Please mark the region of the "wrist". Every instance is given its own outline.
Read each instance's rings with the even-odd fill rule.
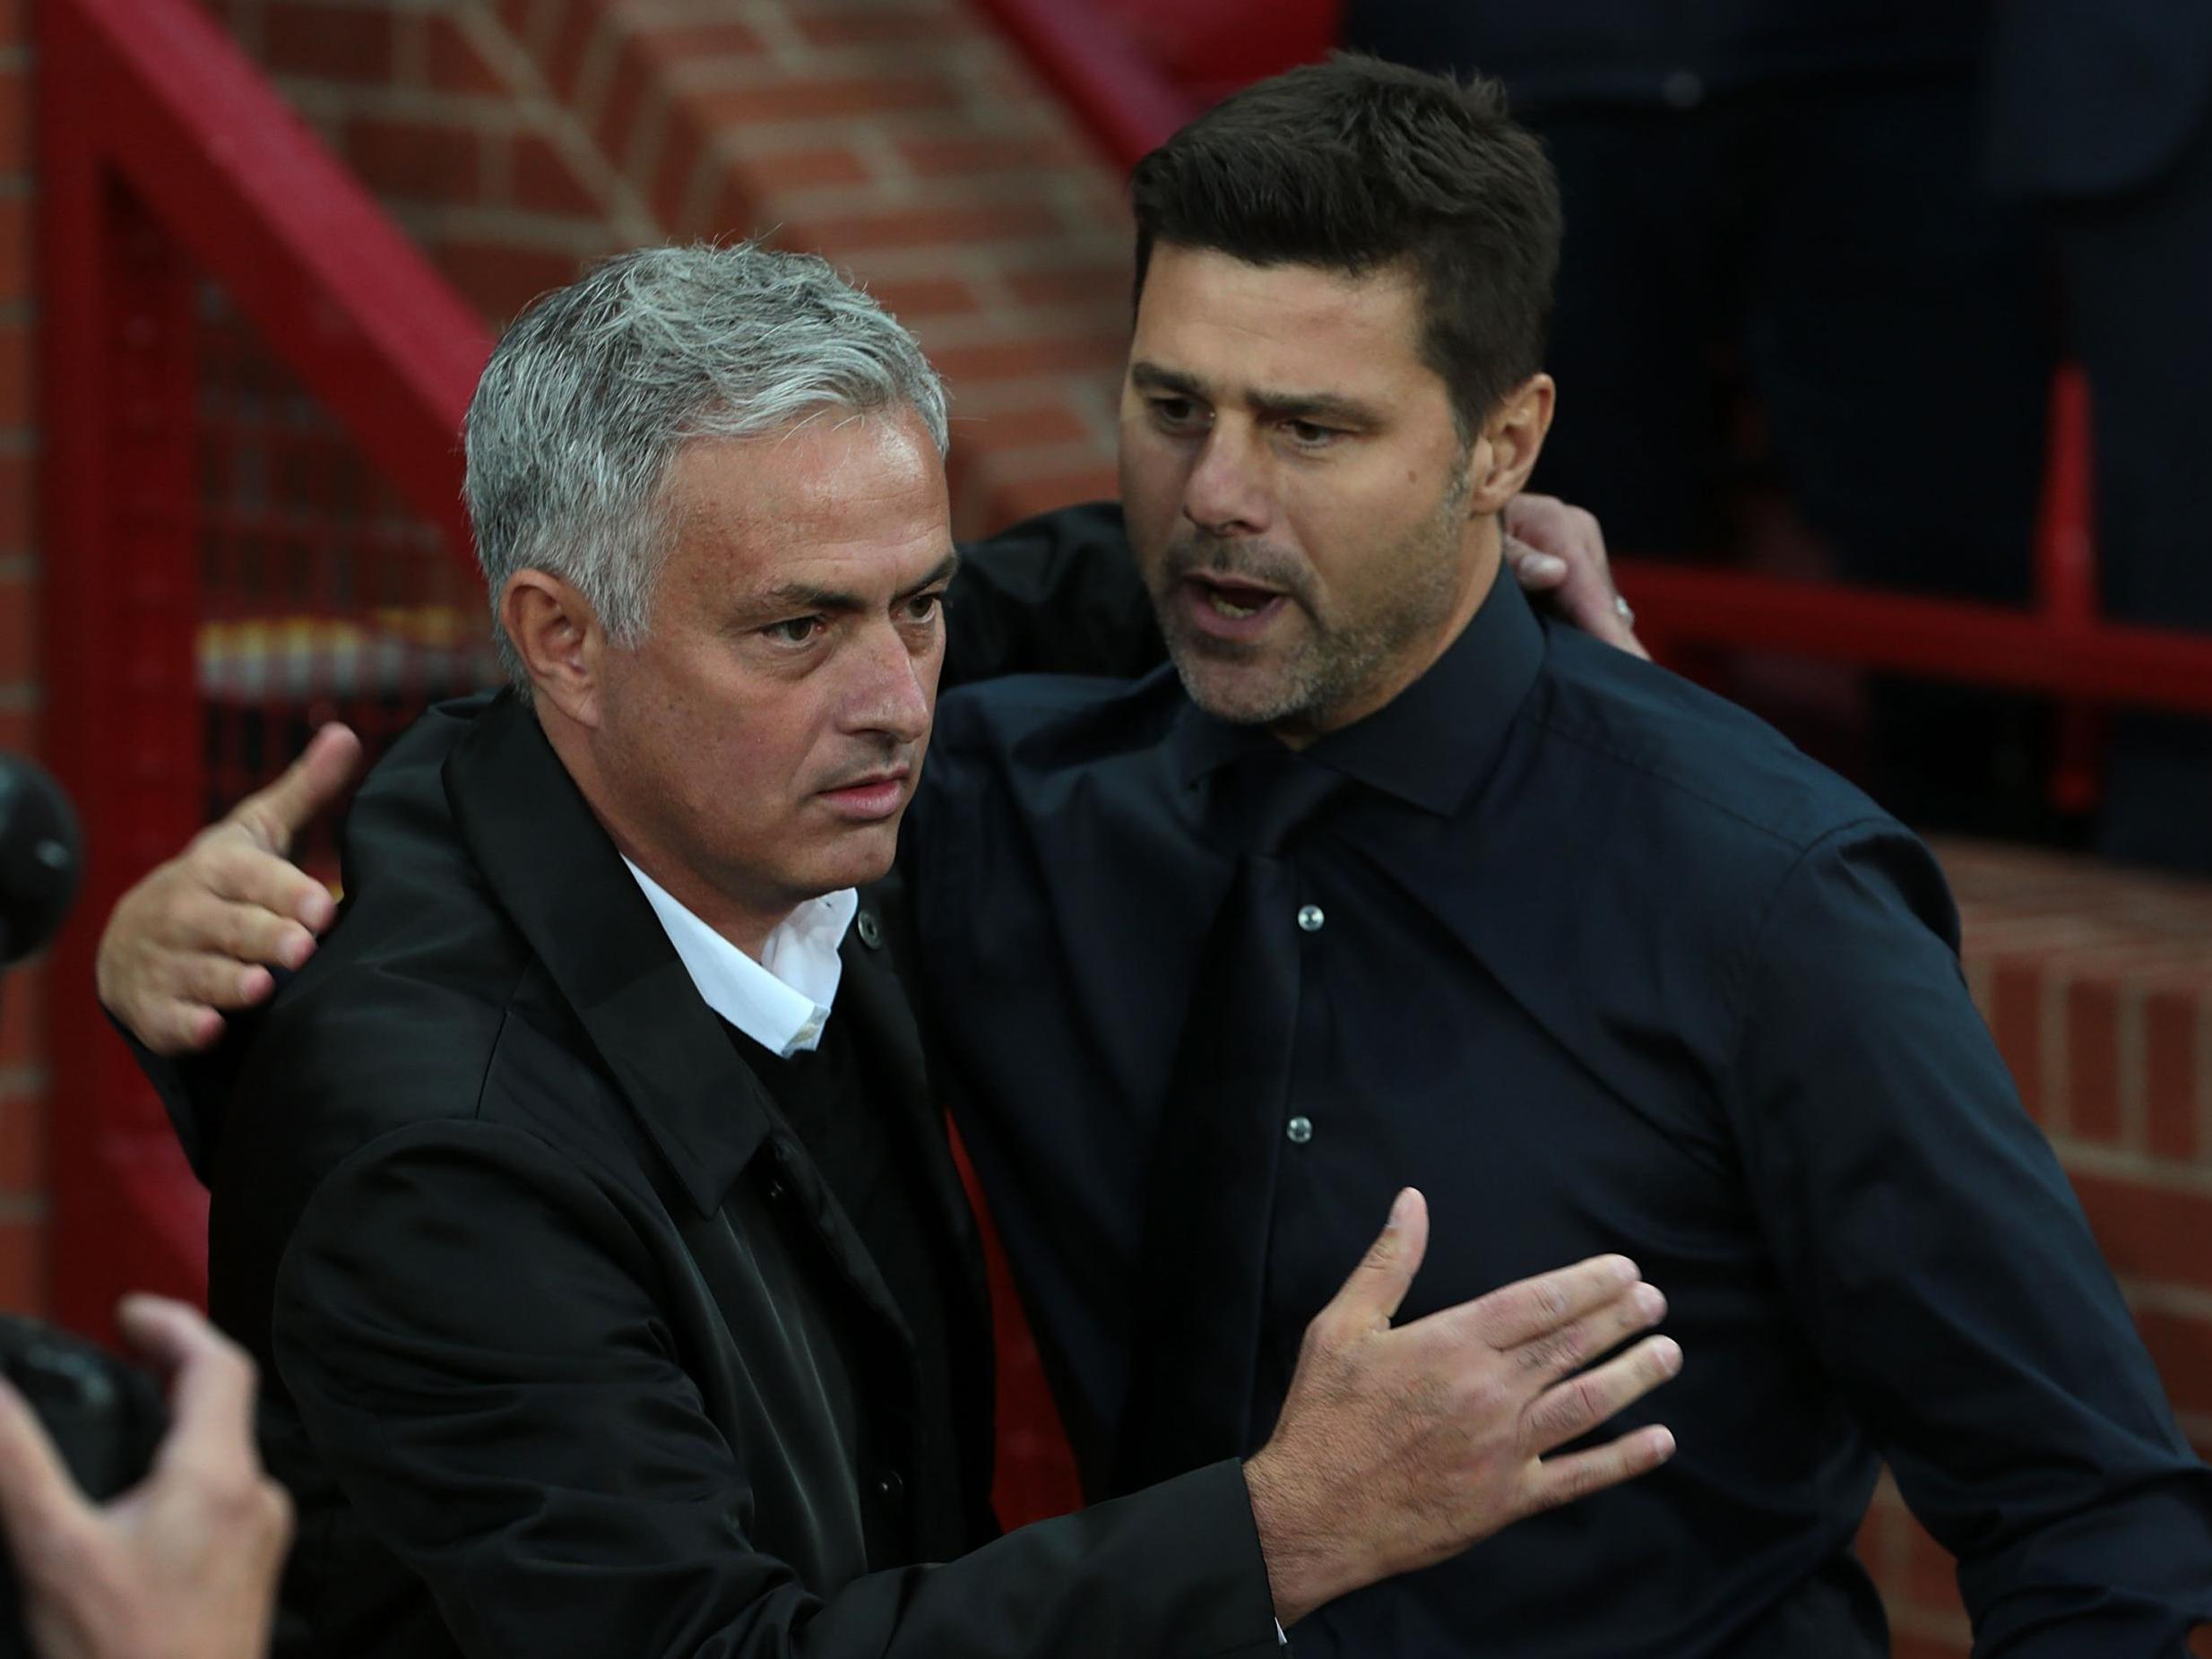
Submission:
[[[1330,1601],[1367,1582],[1349,1563],[1346,1540],[1330,1523],[1327,1509],[1309,1500],[1304,1482],[1284,1465],[1283,1454],[1268,1446],[1244,1463],[1243,1472],[1276,1619],[1285,1629]]]

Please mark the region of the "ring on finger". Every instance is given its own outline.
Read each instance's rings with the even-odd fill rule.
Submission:
[[[1612,601],[1614,611],[1623,626],[1632,630],[1635,626],[1636,614],[1625,598],[1616,594]]]

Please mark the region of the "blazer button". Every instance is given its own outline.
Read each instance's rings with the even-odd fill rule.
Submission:
[[[881,926],[874,912],[863,910],[858,913],[855,921],[855,928],[862,944],[871,949],[880,948],[882,939]]]
[[[879,1475],[876,1483],[876,1490],[879,1498],[887,1505],[895,1505],[901,1501],[905,1491],[905,1483],[900,1472],[894,1468],[886,1468]]]
[[[771,1176],[765,1183],[764,1190],[766,1201],[773,1205],[782,1204],[786,1196],[787,1190],[785,1184],[780,1176]]]

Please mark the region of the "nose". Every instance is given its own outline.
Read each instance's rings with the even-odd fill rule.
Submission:
[[[868,629],[858,642],[859,658],[848,703],[847,730],[880,734],[903,744],[917,744],[929,735],[940,654],[935,646],[917,652],[899,630],[886,622]]]
[[[1264,534],[1271,523],[1268,458],[1249,423],[1218,419],[1205,437],[1185,484],[1183,514],[1198,528],[1220,538]]]

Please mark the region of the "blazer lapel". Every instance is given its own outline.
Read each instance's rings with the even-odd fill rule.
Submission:
[[[692,981],[644,897],[526,706],[508,692],[495,699],[445,762],[446,795],[475,862],[587,1033],[594,1047],[702,1218],[714,1215],[764,1141],[772,1139],[780,1171],[835,1266],[868,1308],[912,1344],[903,1318],[858,1234]]]

